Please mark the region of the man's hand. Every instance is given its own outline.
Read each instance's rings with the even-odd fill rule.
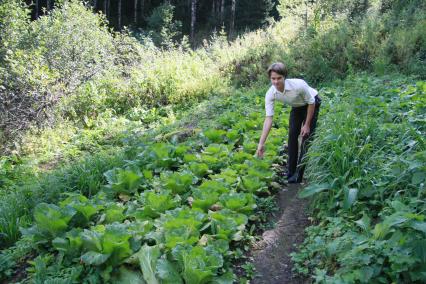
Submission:
[[[302,137],[307,137],[310,133],[310,127],[308,125],[304,125],[301,130],[301,133]]]
[[[256,156],[260,158],[263,158],[265,149],[264,145],[260,145],[259,143],[256,153]]]

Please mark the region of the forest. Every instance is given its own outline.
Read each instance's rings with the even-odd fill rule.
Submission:
[[[234,38],[238,34],[259,28],[266,25],[279,16],[276,9],[277,1],[271,0],[254,1],[250,0],[218,0],[202,1],[194,0],[172,1],[138,0],[95,0],[85,3],[96,12],[101,12],[108,21],[108,25],[116,30],[127,28],[131,30],[136,34],[149,36],[160,44],[166,40],[158,35],[166,32],[171,39],[181,41],[183,36],[187,36],[192,44],[200,44],[204,38],[208,38],[212,33],[226,31],[230,37]],[[60,5],[61,1],[48,0],[44,1],[38,0],[34,2],[27,2],[31,10],[31,18],[35,19],[54,8],[56,4]]]
[[[7,283],[326,283],[426,283],[426,277],[426,61],[426,2],[421,0],[171,0],[167,1],[145,0],[0,0],[0,283]],[[260,140],[265,127],[265,95],[274,83],[266,71],[273,62],[285,62],[289,78],[301,78],[317,91],[322,100],[316,132],[308,152],[300,163],[306,166],[305,180],[293,185],[287,179],[289,149],[287,139],[292,129],[292,107],[276,103],[270,133],[264,146],[264,155],[258,156]]]

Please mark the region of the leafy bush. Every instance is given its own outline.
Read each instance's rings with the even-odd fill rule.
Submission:
[[[425,7],[423,2],[419,1],[391,3],[392,9],[384,8],[388,5],[387,1],[380,1],[357,10],[356,6],[353,1],[345,1],[346,5],[327,7],[327,3],[320,3],[316,6],[311,7],[311,11],[314,15],[306,30],[301,32],[301,36],[292,41],[289,47],[289,56],[294,58],[296,72],[316,82],[329,81],[338,78],[343,78],[347,75],[359,71],[376,71],[382,74],[389,71],[401,71],[407,74],[416,74],[422,77],[426,76],[424,71],[425,37],[421,31],[425,25]],[[339,16],[332,17],[328,14],[330,9],[336,9],[333,13]],[[302,19],[295,18],[296,23]]]
[[[16,17],[13,13],[18,12],[19,17],[14,25],[3,27],[1,32],[5,40],[0,48],[2,54],[7,54],[1,59],[4,64],[0,72],[2,111],[1,127],[8,136],[18,129],[26,128],[33,122],[42,123],[46,122],[46,117],[52,121],[56,119],[53,108],[63,96],[73,91],[80,85],[91,78],[99,75],[113,66],[115,55],[112,35],[109,33],[102,17],[93,15],[92,11],[76,1],[66,1],[60,8],[52,10],[48,15],[40,17],[37,21],[29,22],[29,18],[22,18],[25,14],[29,17],[27,10],[19,6],[9,7],[11,1],[7,1],[1,5],[5,20]],[[15,125],[18,120],[20,125]]]

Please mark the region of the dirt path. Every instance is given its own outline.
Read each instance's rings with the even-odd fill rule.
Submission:
[[[304,229],[310,224],[306,212],[308,202],[304,199],[297,198],[297,192],[301,189],[302,185],[290,185],[284,188],[277,194],[279,210],[273,217],[276,224],[275,228],[264,232],[262,236],[262,240],[256,245],[257,250],[253,251],[254,263],[258,275],[250,282],[257,284],[276,284],[311,283],[308,279],[297,278],[292,271],[293,265],[289,254],[295,250],[295,245],[300,244],[304,238]]]

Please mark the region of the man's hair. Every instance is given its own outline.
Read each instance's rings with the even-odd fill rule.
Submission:
[[[283,64],[285,63],[280,62],[276,62],[276,63],[271,64],[267,70],[268,77],[270,78],[271,74],[271,72],[276,72],[276,73],[281,75],[285,78],[287,78],[288,72],[287,67]]]

